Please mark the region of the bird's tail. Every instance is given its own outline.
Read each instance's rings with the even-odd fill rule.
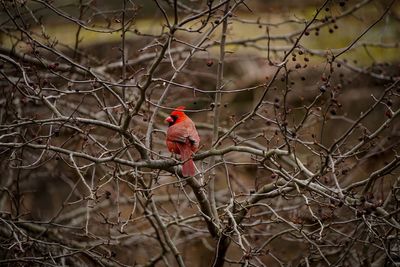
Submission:
[[[180,151],[181,159],[184,162],[182,168],[182,174],[184,177],[193,176],[195,175],[195,166],[194,162],[192,158],[193,153],[191,149],[191,147],[186,144],[179,144],[178,146]]]

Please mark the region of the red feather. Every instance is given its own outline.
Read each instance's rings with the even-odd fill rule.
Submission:
[[[170,124],[167,133],[166,143],[170,152],[180,155],[182,161],[184,162],[182,168],[182,176],[195,176],[195,165],[192,158],[193,153],[197,151],[199,145],[200,139],[195,126],[194,122],[182,111],[185,109],[184,105],[176,108],[166,120]]]
[[[177,143],[178,148],[179,148],[181,159],[184,162],[182,168],[182,175],[186,177],[187,176],[194,176],[195,174],[195,166],[192,158],[193,152],[190,145]]]

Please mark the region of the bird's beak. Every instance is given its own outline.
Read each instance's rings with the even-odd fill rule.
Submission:
[[[169,123],[173,123],[174,122],[173,118],[169,116],[170,117],[168,117],[164,120]]]

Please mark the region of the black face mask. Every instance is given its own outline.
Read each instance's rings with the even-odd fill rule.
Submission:
[[[168,122],[169,127],[175,124],[177,119],[179,118],[175,115],[171,115],[170,117],[174,120],[170,122]]]

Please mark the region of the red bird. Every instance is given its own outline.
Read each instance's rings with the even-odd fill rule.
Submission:
[[[180,155],[182,161],[184,162],[182,168],[182,175],[186,177],[195,175],[195,165],[192,158],[193,153],[197,151],[199,145],[200,139],[194,123],[184,112],[185,106],[179,106],[167,117],[165,121],[169,123],[169,127],[167,131],[166,142],[169,151],[176,154]]]

